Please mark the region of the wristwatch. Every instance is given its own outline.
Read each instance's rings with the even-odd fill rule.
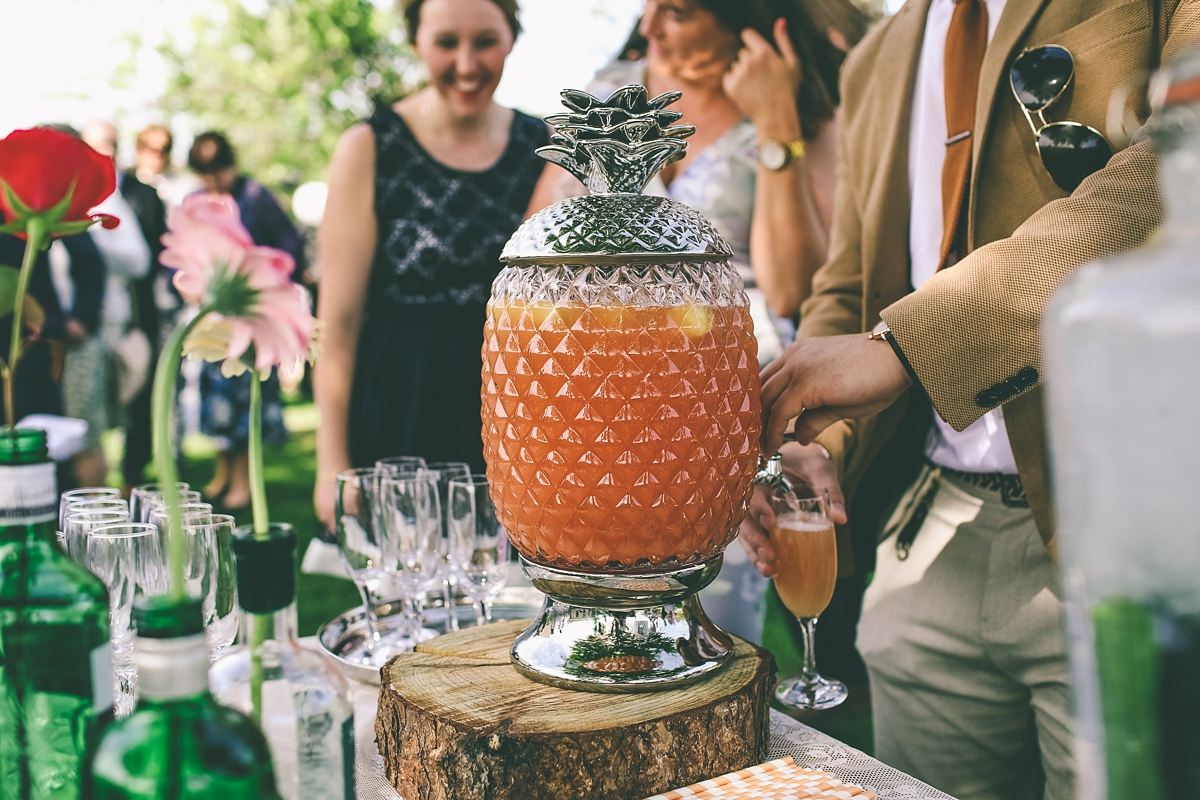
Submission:
[[[804,156],[805,152],[805,145],[802,139],[786,142],[770,139],[766,139],[759,143],[757,150],[757,162],[771,171],[780,171],[784,169],[790,164]]]
[[[881,319],[869,333],[868,338],[872,340],[888,340],[891,335],[890,329],[887,323]]]
[[[887,342],[914,384],[920,386],[920,381],[910,363],[895,339],[887,323],[881,319],[868,334],[869,340],[881,340]]]

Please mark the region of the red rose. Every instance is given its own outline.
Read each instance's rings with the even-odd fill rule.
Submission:
[[[29,217],[43,216],[51,236],[60,236],[80,232],[98,220],[107,228],[116,227],[118,219],[102,214],[91,215],[87,213],[116,190],[115,168],[112,159],[99,153],[83,142],[67,134],[45,128],[14,131],[0,141],[0,210],[7,222],[0,229],[26,239],[26,222]]]

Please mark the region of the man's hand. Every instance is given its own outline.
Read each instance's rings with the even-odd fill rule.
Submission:
[[[865,333],[798,340],[762,371],[762,400],[764,419],[764,451],[768,454],[778,451],[788,422],[796,417],[795,433],[800,443],[807,444],[828,426],[842,419],[869,416],[890,406],[913,382],[886,340],[870,340]]]
[[[791,442],[781,449],[784,471],[793,482],[829,491],[830,517],[835,524],[845,524],[847,520],[844,496],[837,477],[835,466],[824,447],[818,444],[801,445]],[[739,540],[753,564],[766,578],[775,575],[775,553],[767,535],[774,522],[774,515],[767,501],[767,490],[759,485],[754,492],[749,512],[739,531]]]

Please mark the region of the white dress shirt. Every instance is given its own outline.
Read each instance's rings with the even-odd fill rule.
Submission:
[[[954,0],[932,0],[928,14],[914,91],[909,142],[910,221],[910,279],[916,289],[937,272],[943,231],[942,173],[945,156],[945,141],[949,135],[945,118],[944,65],[945,43],[955,5]],[[989,412],[963,431],[958,433],[935,412],[935,423],[927,437],[926,454],[935,464],[963,471],[1017,473],[1016,465],[1007,436],[1002,409],[998,407]],[[988,14],[988,37],[990,41],[1007,0],[985,0]]]

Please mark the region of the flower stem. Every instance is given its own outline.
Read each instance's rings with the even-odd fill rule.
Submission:
[[[4,370],[4,404],[7,423],[10,428],[16,424],[15,412],[14,389],[17,368],[21,353],[23,325],[23,307],[28,284],[37,255],[43,247],[46,234],[45,222],[40,218],[35,216],[28,219],[26,228],[27,240],[21,268],[19,274],[14,302],[9,358]]]
[[[182,600],[185,592],[184,577],[186,551],[184,534],[181,528],[182,520],[177,470],[172,442],[175,388],[182,358],[182,345],[188,334],[211,310],[204,306],[191,321],[177,326],[171,335],[157,364],[152,391],[153,450],[155,467],[169,515],[168,540],[171,597],[177,601]]]
[[[262,394],[261,383],[257,368],[250,370],[251,384],[249,419],[249,441],[248,456],[250,476],[251,500],[254,534],[256,539],[267,539],[269,534],[269,517],[263,472],[262,425]],[[268,635],[272,619],[270,615],[251,614],[250,653],[250,680],[252,711],[252,719],[257,723],[261,723],[262,710],[263,658],[262,650]]]
[[[263,472],[262,418],[262,395],[261,382],[256,369],[251,369],[251,390],[250,395],[248,456],[249,464],[252,514],[255,537],[259,539],[267,539],[269,528],[269,517]]]

